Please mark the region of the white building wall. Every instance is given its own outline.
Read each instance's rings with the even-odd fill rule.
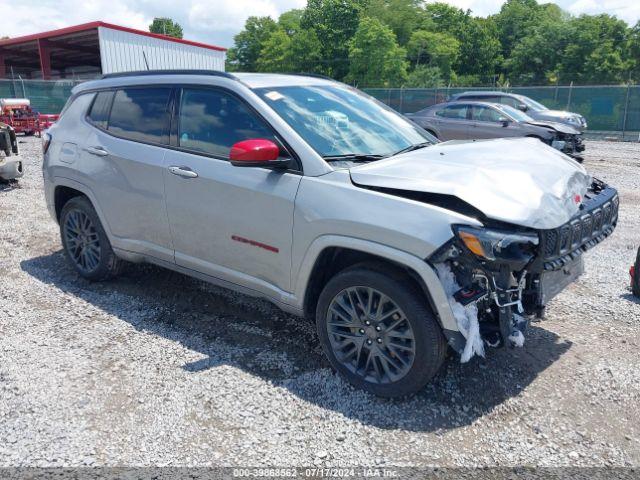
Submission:
[[[101,60],[103,74],[133,71],[146,71],[145,56],[150,70],[170,70],[179,69],[212,70],[224,71],[225,65],[226,52],[165,40],[108,28],[102,26],[98,28]]]

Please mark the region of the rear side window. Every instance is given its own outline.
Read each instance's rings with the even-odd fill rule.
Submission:
[[[171,95],[171,88],[164,87],[146,87],[144,88],[133,88],[118,90],[115,95],[108,124],[108,131],[123,138],[147,143],[168,144],[168,138],[170,122],[169,102]]]
[[[93,125],[106,130],[108,121],[111,104],[114,95],[114,91],[102,91],[97,93],[88,116],[88,118]]]
[[[178,139],[180,147],[221,157],[228,158],[232,145],[238,142],[249,139],[267,139],[279,144],[271,131],[260,118],[251,111],[239,100],[233,96],[217,90],[207,89],[185,88],[182,93],[179,116]]]
[[[467,105],[454,105],[445,108],[437,112],[436,111],[436,115],[446,118],[455,119],[466,119],[467,109]]]

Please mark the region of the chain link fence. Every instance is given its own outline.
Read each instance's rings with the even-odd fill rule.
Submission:
[[[54,81],[36,80],[26,80],[16,79],[14,80],[0,80],[0,98],[26,98],[30,100],[32,108],[40,113],[49,114],[56,114],[60,112],[71,94],[71,89],[81,81],[63,80]]]
[[[569,86],[513,87],[502,90],[528,96],[552,109],[565,110],[580,113],[587,119],[589,126],[588,135],[602,137],[609,136],[632,141],[640,141],[640,85],[630,85],[628,86]],[[81,81],[63,80],[52,81],[16,79],[12,80],[0,80],[0,98],[29,98],[33,108],[42,113],[59,113],[70,95],[73,87]],[[492,87],[468,87],[458,88],[406,89],[402,88],[382,89],[363,89],[369,94],[402,113],[411,113],[435,104],[446,101],[451,95],[471,90],[496,90]]]
[[[588,120],[588,130],[586,134],[593,137],[615,137],[623,140],[640,141],[640,85],[629,85],[627,86],[554,86],[532,87],[511,87],[502,91],[520,94],[531,98],[554,110],[565,110],[582,114]],[[432,105],[446,101],[452,95],[472,90],[497,90],[492,87],[467,87],[463,88],[397,89],[363,89],[368,93],[401,113],[412,113]]]

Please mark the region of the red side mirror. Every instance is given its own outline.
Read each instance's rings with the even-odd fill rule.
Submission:
[[[257,166],[258,163],[262,164],[277,161],[280,153],[279,147],[272,141],[265,139],[250,139],[236,143],[231,147],[230,154],[230,159],[231,163],[237,166]]]

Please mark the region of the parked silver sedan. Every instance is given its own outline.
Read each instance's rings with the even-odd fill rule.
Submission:
[[[554,122],[534,120],[523,112],[507,105],[482,102],[449,102],[432,106],[407,116],[434,136],[443,141],[452,140],[499,138],[508,137],[534,137],[581,161],[580,153],[584,151],[581,132],[568,125]]]

